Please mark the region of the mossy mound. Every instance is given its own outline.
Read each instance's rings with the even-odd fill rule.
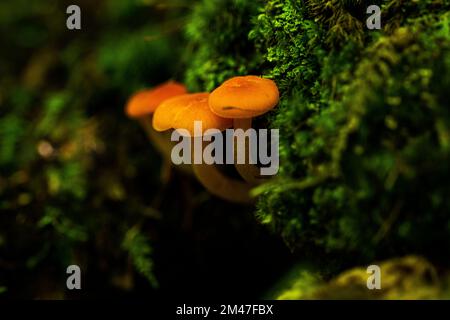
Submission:
[[[255,2],[251,2],[252,11],[237,10],[241,17],[233,16],[234,21],[245,21],[245,27],[234,33],[235,24],[228,26],[221,23],[222,19],[210,20],[210,15],[199,15],[190,23],[198,29],[208,21],[210,27],[225,34],[234,34],[233,43],[248,43],[245,55],[220,55],[224,43],[204,42],[196,58],[213,63],[217,68],[213,81],[203,81],[204,69],[192,63],[187,72],[189,83],[197,83],[196,89],[208,90],[226,77],[252,72],[264,75],[275,80],[279,86],[282,98],[278,109],[268,117],[271,127],[280,129],[280,172],[275,180],[254,190],[259,199],[257,214],[260,221],[282,236],[291,247],[303,251],[333,253],[344,259],[349,256],[367,261],[371,259],[416,252],[448,262],[450,240],[449,161],[449,116],[447,92],[450,82],[450,38],[449,1],[381,1],[383,30],[373,32],[365,28],[367,1],[325,1],[297,1],[274,0],[259,4],[258,13],[253,15]],[[233,61],[228,65],[244,64],[247,68],[223,67],[220,63],[224,57]],[[248,29],[247,21],[252,21],[251,30],[247,36],[243,31]],[[193,44],[198,43],[199,36],[191,37]],[[243,8],[250,6],[247,2],[240,2]],[[220,15],[221,9],[216,6],[216,14]]]

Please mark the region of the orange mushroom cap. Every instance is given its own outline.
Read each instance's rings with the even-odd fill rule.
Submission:
[[[242,76],[232,78],[226,81],[210,94],[209,103],[212,112],[222,117],[229,118],[250,118],[261,115],[272,109],[278,104],[279,98],[279,93],[278,88],[274,81],[256,76]]]
[[[214,128],[222,131],[228,128],[232,127],[232,120],[223,118],[218,116],[211,111],[208,104],[209,93],[196,93],[194,94],[187,94],[171,98],[163,102],[156,110],[153,117],[153,126],[156,131],[164,131],[170,129],[187,129],[193,137],[195,135],[194,128],[194,121],[202,121],[202,130],[212,129]]]
[[[159,105],[164,101],[175,96],[183,95],[187,93],[186,87],[183,85],[174,81],[169,81],[151,89],[143,90],[136,93],[131,97],[127,103],[125,110],[128,117],[133,118],[137,118],[145,115],[152,114]]]

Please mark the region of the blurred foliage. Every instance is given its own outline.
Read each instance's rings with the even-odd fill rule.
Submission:
[[[133,123],[124,120],[123,109],[126,96],[137,89],[150,86],[165,80],[174,74],[177,39],[155,27],[166,21],[177,21],[180,12],[170,11],[144,1],[123,1],[79,1],[82,11],[82,28],[90,32],[68,31],[65,27],[67,1],[49,1],[34,3],[27,1],[1,2],[0,7],[0,36],[3,49],[0,53],[0,211],[0,283],[11,289],[13,295],[20,287],[15,279],[20,273],[24,287],[36,285],[39,280],[32,277],[32,270],[47,270],[56,276],[50,281],[64,283],[65,269],[69,264],[78,263],[85,267],[101,268],[102,261],[116,261],[114,272],[128,269],[128,258],[153,287],[157,284],[153,271],[152,250],[142,222],[159,220],[159,212],[151,206],[158,194],[151,195],[140,187],[144,185],[151,190],[159,188],[159,158],[150,147],[143,150],[139,146],[148,144]],[[60,297],[55,292],[32,292],[37,297]],[[96,251],[101,266],[89,262],[92,253],[84,248]]]

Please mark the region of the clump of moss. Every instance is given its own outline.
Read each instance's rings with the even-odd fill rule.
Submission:
[[[448,238],[450,231],[450,203],[445,194],[449,194],[449,117],[446,93],[450,79],[448,75],[450,56],[449,1],[401,1],[397,0],[368,2],[361,0],[334,1],[312,0],[306,1],[272,0],[260,5],[250,1],[239,1],[239,6],[233,7],[231,17],[219,3],[200,3],[195,11],[188,35],[195,48],[186,76],[190,89],[209,90],[229,76],[250,71],[274,79],[280,87],[281,99],[279,107],[268,118],[271,127],[280,129],[280,172],[273,182],[257,188],[254,193],[259,197],[257,214],[260,221],[282,236],[291,247],[317,252],[319,248],[329,253],[335,253],[344,258],[346,254],[366,260],[405,253],[412,251],[436,257],[443,252],[449,253]],[[382,9],[382,31],[368,31],[365,25],[366,9],[369,4],[379,4]],[[208,33],[203,31],[211,28],[218,32]],[[253,24],[248,35],[249,21]]]
[[[187,71],[185,75],[185,82],[190,91],[211,91],[221,83],[230,77],[252,73],[255,69],[259,60],[256,56],[256,51],[253,43],[248,40],[247,35],[251,28],[250,18],[255,14],[257,9],[260,5],[260,1],[232,0],[204,0],[195,5],[186,28],[186,36],[188,40],[188,50],[186,58],[187,66]]]
[[[366,8],[370,5],[377,4],[381,1],[354,0],[342,1],[336,0],[332,1],[324,0],[307,0],[306,5],[310,17],[325,29],[325,35],[324,42],[329,46],[340,46],[347,41],[353,41],[363,45],[365,39],[370,34],[366,32],[365,20],[366,18]]]
[[[413,26],[398,29],[391,35],[379,38],[364,53],[355,70],[342,72],[335,79],[345,85],[336,88],[324,108],[313,108],[296,94],[283,103],[273,123],[274,127],[287,128],[291,131],[281,144],[282,165],[281,178],[274,184],[260,188],[259,214],[261,219],[283,235],[292,246],[319,246],[328,251],[341,251],[367,257],[393,254],[401,250],[414,250],[433,255],[434,251],[449,249],[447,243],[450,221],[450,203],[445,196],[450,190],[447,182],[449,177],[449,116],[445,92],[450,80],[448,73],[450,66],[450,39],[447,16],[443,15],[439,21],[425,29]],[[441,249],[435,244],[443,244]]]
[[[282,300],[311,299],[405,299],[449,299],[449,293],[448,280],[449,276],[448,272],[438,272],[436,268],[427,260],[418,256],[407,256],[400,258],[396,258],[376,263],[380,268],[381,289],[377,290],[367,290],[368,273],[366,267],[357,267],[343,272],[327,282],[319,279],[314,275],[303,270],[297,271],[298,275],[287,288],[278,293],[277,299]]]
[[[325,33],[316,22],[308,18],[307,9],[304,3],[291,1],[275,0],[268,3],[253,20],[255,25],[249,34],[249,38],[254,41],[258,50],[263,56],[265,60],[260,66],[263,73],[277,82],[281,93],[285,96],[293,91],[299,91],[309,99],[318,95],[320,86],[318,79],[320,61],[325,55],[324,47],[322,42]]]
[[[382,19],[384,23],[383,31],[387,33],[392,33],[398,28],[407,24],[412,25],[417,24],[419,18],[427,20],[430,19],[434,19],[435,16],[447,11],[450,9],[450,0],[441,0],[433,1],[435,0],[416,1],[394,0],[389,0],[387,1],[382,1]]]

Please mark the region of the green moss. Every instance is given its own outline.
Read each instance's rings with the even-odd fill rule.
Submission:
[[[268,3],[254,20],[254,26],[249,35],[250,39],[254,41],[258,50],[264,57],[265,63],[261,65],[264,74],[276,81],[282,93],[285,94],[297,88],[306,96],[317,96],[319,85],[317,80],[319,60],[323,57],[323,49],[321,43],[323,32],[315,21],[307,19],[305,5],[300,2],[276,0]]]
[[[380,268],[381,290],[367,290],[367,284],[368,278],[367,267],[359,267],[343,272],[327,282],[317,278],[312,275],[305,272],[298,272],[297,277],[291,280],[277,296],[279,300],[318,299],[389,299],[404,300],[427,299],[448,299],[448,281],[449,275],[448,271],[440,272],[427,260],[417,256],[406,256],[376,263]]]
[[[284,235],[291,244],[298,246],[318,245],[330,251],[337,250],[356,253],[368,257],[378,254],[392,254],[399,248],[431,253],[436,243],[442,243],[447,251],[449,201],[444,199],[448,191],[449,161],[448,132],[449,115],[446,100],[446,87],[450,80],[448,74],[450,51],[449,34],[443,34],[442,23],[445,19],[427,29],[401,28],[391,35],[380,38],[369,47],[354,72],[345,71],[337,77],[344,85],[335,89],[337,99],[330,99],[327,107],[317,111],[296,95],[283,102],[272,126],[282,128],[291,128],[297,125],[295,132],[286,133],[281,146],[282,164],[281,177],[274,186],[268,185],[260,188],[259,215],[266,221],[270,220],[273,228]],[[346,81],[351,73],[353,81]]]
[[[260,3],[259,1],[231,0],[202,0],[194,8],[186,28],[186,36],[188,40],[188,50],[186,58],[187,70],[185,77],[185,83],[192,92],[211,91],[226,79],[236,75],[242,75],[249,74],[254,72],[259,60],[256,56],[254,44],[247,39],[247,35],[251,28],[250,18],[254,15]]]
[[[307,1],[271,0],[260,6],[256,13],[252,1],[233,2],[232,16],[215,2],[199,4],[191,21],[188,35],[196,49],[186,75],[189,86],[196,90],[211,90],[227,77],[251,71],[274,79],[280,88],[282,98],[276,112],[268,116],[271,127],[280,129],[280,172],[275,180],[254,190],[259,199],[257,214],[260,221],[282,236],[291,247],[311,251],[319,249],[340,254],[343,260],[346,253],[365,259],[414,251],[437,257],[439,243],[448,252],[450,200],[444,195],[449,193],[449,117],[447,96],[450,40],[448,12],[450,1],[335,1],[313,0]],[[382,31],[368,31],[365,26],[367,4],[379,4],[382,9]],[[254,43],[255,52],[241,49],[252,47],[248,40]],[[254,24],[248,35],[248,20]],[[207,28],[215,32],[203,32]]]

